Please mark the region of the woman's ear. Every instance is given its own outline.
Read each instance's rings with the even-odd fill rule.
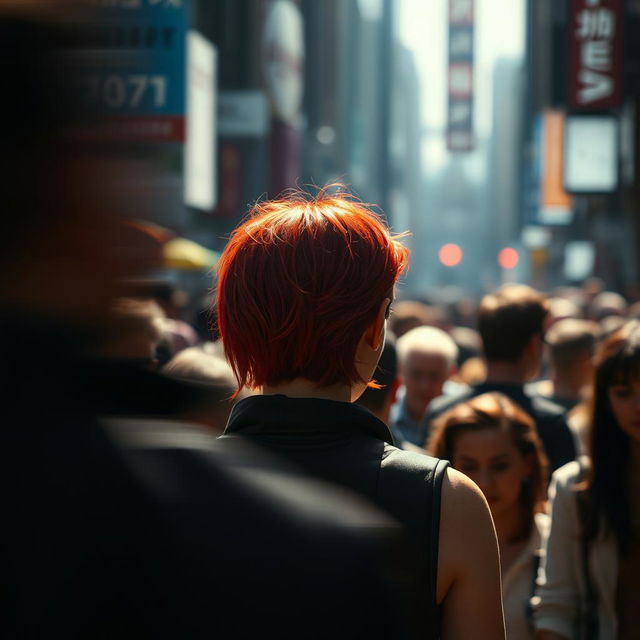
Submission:
[[[391,298],[386,298],[381,303],[374,319],[365,331],[365,339],[370,348],[375,351],[379,349],[384,339],[385,322],[388,315],[388,310],[391,303]]]

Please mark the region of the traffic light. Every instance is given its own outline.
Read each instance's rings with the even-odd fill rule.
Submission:
[[[506,270],[513,269],[516,267],[519,261],[519,255],[516,249],[509,247],[504,247],[498,254],[498,263],[501,268]]]
[[[439,250],[438,255],[440,261],[444,266],[451,267],[457,266],[462,261],[463,255],[461,248],[457,245],[452,243],[444,244]]]

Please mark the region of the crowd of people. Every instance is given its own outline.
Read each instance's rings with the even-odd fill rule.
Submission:
[[[390,323],[401,335],[394,341],[397,360],[397,381],[388,387],[392,397],[389,424],[399,446],[414,451],[420,449],[445,460],[474,480],[487,499],[495,525],[501,559],[503,603],[507,638],[632,638],[637,633],[638,569],[640,509],[639,475],[640,451],[640,327],[635,308],[614,292],[602,291],[602,284],[592,279],[582,287],[565,288],[546,296],[522,284],[505,285],[481,298],[476,311],[477,340],[469,340],[469,326],[462,334],[452,325],[455,309],[437,327],[421,325],[432,317],[429,306],[415,301],[397,304],[401,311]],[[464,365],[481,356],[482,365],[467,379]],[[455,336],[466,336],[458,345]]]
[[[0,323],[4,334],[2,379],[7,413],[2,432],[4,526],[2,530],[2,636],[9,638],[243,638],[261,634],[267,637],[551,640],[637,638],[640,619],[640,308],[595,283],[543,293],[523,284],[507,284],[479,299],[448,307],[403,298],[399,280],[410,260],[408,251],[374,211],[337,186],[257,203],[231,236],[216,268],[214,298],[205,323],[180,318],[166,285],[142,277],[147,268],[118,209],[120,149],[76,135],[77,116],[60,96],[71,90],[51,70],[51,48],[61,35],[57,27],[11,14],[0,19],[0,65],[18,101],[2,101],[1,189],[12,212],[3,235]]]

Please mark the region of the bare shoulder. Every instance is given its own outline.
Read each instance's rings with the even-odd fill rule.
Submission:
[[[442,605],[442,637],[447,640],[472,640],[490,638],[494,639],[504,638],[504,626],[502,610],[500,569],[497,540],[489,508],[482,493],[472,480],[452,469],[448,469],[443,482],[439,548],[437,598]]]
[[[475,483],[465,475],[449,467],[442,483],[442,499],[440,513],[440,550],[438,558],[438,601],[441,602],[452,586],[463,574],[471,569],[469,563],[476,564],[475,556],[487,548],[497,547],[493,522],[485,497]]]
[[[455,499],[460,500],[469,505],[486,504],[483,494],[474,482],[464,474],[448,466],[446,471],[446,475],[443,481],[443,489],[444,495],[451,499]]]
[[[492,534],[494,533],[493,524],[488,505],[484,496],[475,483],[465,475],[449,467],[442,484],[442,507],[441,516],[443,525],[450,525],[454,527],[465,524],[489,528]],[[476,530],[473,534],[478,535]],[[463,533],[458,530],[458,534]]]

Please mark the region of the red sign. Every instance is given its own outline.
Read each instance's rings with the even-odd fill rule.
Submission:
[[[448,62],[447,78],[448,82],[447,146],[449,150],[453,152],[470,151],[474,146],[473,118],[474,90],[474,0],[449,0],[449,17]]]
[[[622,47],[623,13],[622,0],[572,0],[569,24],[569,90],[568,103],[571,108],[585,111],[617,108],[620,104],[622,93]]]
[[[113,115],[115,116],[105,117],[98,124],[93,124],[81,132],[82,139],[87,141],[110,142],[161,143],[168,142],[183,142],[185,138],[185,116],[174,115],[136,116]]]

